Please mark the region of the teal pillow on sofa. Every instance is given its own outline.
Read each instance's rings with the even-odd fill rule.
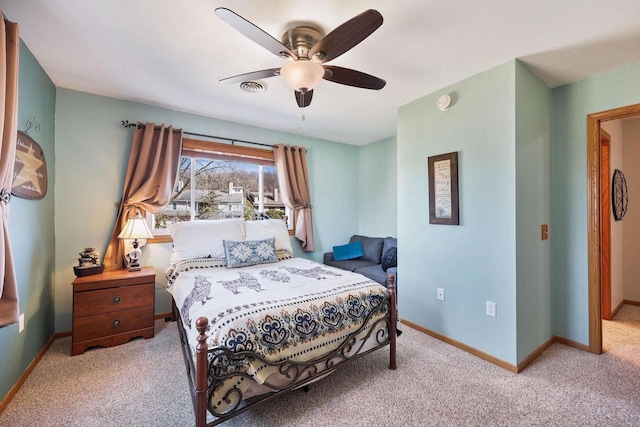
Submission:
[[[358,258],[364,255],[364,251],[363,249],[362,242],[356,241],[345,245],[337,246],[333,247],[334,256],[334,260],[338,261],[343,260],[347,260],[351,259]]]

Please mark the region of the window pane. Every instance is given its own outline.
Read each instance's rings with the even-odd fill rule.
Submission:
[[[191,175],[190,171],[191,163],[191,158],[182,156],[178,178],[169,204],[162,213],[158,214],[152,216],[152,226],[154,230],[166,229],[172,223],[183,221],[189,221],[191,218],[190,204],[191,190]]]
[[[160,214],[155,216],[153,227],[157,230],[164,228],[174,222],[191,220],[191,198],[193,194],[195,208],[194,213],[194,220],[233,218],[253,219],[262,216],[273,218],[285,218],[285,208],[277,187],[277,178],[275,166],[261,166],[257,164],[208,158],[198,158],[182,157],[179,182],[168,207]],[[263,179],[263,195],[259,190],[260,174],[261,170]],[[190,166],[193,162],[195,183],[192,185]],[[287,215],[288,223],[293,224],[292,215]]]
[[[280,218],[284,219],[286,215],[285,211],[285,207],[280,195],[277,185],[277,178],[275,166],[263,166],[263,175],[264,209],[263,211],[267,218],[276,219]],[[256,191],[254,198],[256,201],[256,212],[259,212],[259,195]]]
[[[288,230],[293,231],[294,229],[294,212],[292,209],[285,207],[285,212]]]
[[[195,219],[209,219],[240,218],[244,217],[244,190],[241,185],[237,185],[233,180],[236,176],[237,164],[229,161],[202,159],[195,159],[196,171],[196,190],[195,194],[196,210]]]

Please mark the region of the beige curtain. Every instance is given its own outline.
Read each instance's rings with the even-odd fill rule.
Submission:
[[[306,156],[306,151],[305,147],[287,146],[278,143],[273,149],[275,162],[277,171],[278,183],[284,203],[289,208],[295,210],[296,220],[296,226],[295,235],[302,243],[303,250],[310,252],[314,251],[314,245],[312,219],[312,212]]]
[[[118,204],[118,211],[113,233],[104,259],[105,269],[118,269],[124,267],[124,243],[117,237],[129,218],[135,216],[138,211],[144,216],[146,212],[154,214],[160,213],[169,203],[177,176],[181,155],[183,136],[183,130],[174,130],[173,127],[157,126],[152,123],[143,124],[139,123],[134,132],[132,145],[125,180],[122,199]]]
[[[3,89],[0,93],[0,102],[2,125],[1,134],[0,169],[0,250],[0,274],[2,278],[0,285],[0,328],[18,322],[19,314],[18,295],[12,251],[8,231],[9,205],[13,179],[17,132],[18,77],[19,59],[19,34],[18,25],[3,19],[0,37],[2,38],[2,47],[0,54],[0,84]]]

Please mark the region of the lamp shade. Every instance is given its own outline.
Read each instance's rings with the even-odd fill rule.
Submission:
[[[324,69],[320,64],[307,60],[299,60],[285,64],[280,70],[280,74],[287,84],[294,90],[302,92],[313,90],[315,87],[324,76]]]
[[[154,237],[147,225],[146,220],[142,218],[140,214],[137,214],[135,218],[129,218],[124,228],[118,236],[118,238],[123,239],[149,239]]]

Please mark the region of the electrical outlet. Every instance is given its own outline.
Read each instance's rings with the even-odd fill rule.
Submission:
[[[496,303],[490,301],[486,301],[486,315],[492,317],[496,317]]]
[[[21,333],[24,329],[25,326],[24,321],[24,313],[21,313],[19,317],[19,333]]]
[[[437,288],[437,299],[440,300],[444,301],[445,300],[444,293],[444,289],[442,288]]]

